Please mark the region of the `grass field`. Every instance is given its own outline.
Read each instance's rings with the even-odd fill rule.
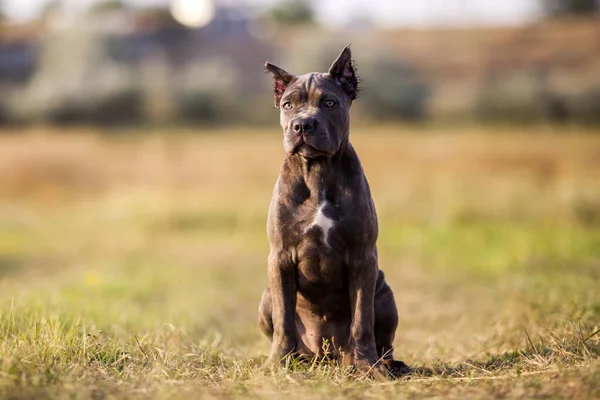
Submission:
[[[92,131],[48,132],[40,129],[17,135],[0,135],[0,398],[280,398],[486,398],[499,397],[600,399],[600,134],[573,128],[448,129],[384,126],[370,131],[358,129],[352,135],[371,184],[380,218],[380,267],[385,270],[399,305],[400,323],[396,338],[396,355],[416,369],[410,381],[373,381],[325,363],[269,372],[259,369],[270,348],[257,329],[256,310],[266,279],[267,243],[265,229],[267,208],[283,154],[278,131],[245,131],[120,133],[103,137]]]

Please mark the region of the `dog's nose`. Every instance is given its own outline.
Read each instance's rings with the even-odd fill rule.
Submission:
[[[315,123],[313,118],[307,118],[303,119],[297,120],[293,123],[293,131],[298,134],[306,134],[311,133],[314,127]]]

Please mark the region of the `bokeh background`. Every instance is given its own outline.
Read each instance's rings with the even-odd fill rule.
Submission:
[[[303,398],[430,397],[456,398],[525,397],[599,398],[600,375],[600,2],[592,0],[304,0],[0,0],[0,398],[201,398],[274,398],[284,395]],[[379,263],[396,294],[400,321],[395,343],[397,357],[416,367],[431,368],[409,382],[381,385],[348,378],[345,371],[327,365],[298,367],[295,373],[270,375],[258,368],[270,349],[257,327],[257,306],[267,282],[266,260],[269,251],[265,229],[268,206],[284,153],[270,77],[262,71],[266,59],[296,74],[326,70],[345,45],[350,43],[364,89],[352,109],[352,141],[363,162],[379,214]]]
[[[127,124],[145,123],[233,124],[237,125],[272,123],[272,113],[264,104],[270,99],[268,80],[260,69],[265,58],[299,72],[326,69],[343,44],[352,43],[366,90],[356,108],[357,121],[449,121],[574,122],[584,124],[598,123],[600,98],[598,2],[594,0],[471,0],[383,1],[373,4],[367,1],[249,0],[197,1],[169,0],[3,0],[0,45],[0,120],[3,124],[60,123]]]

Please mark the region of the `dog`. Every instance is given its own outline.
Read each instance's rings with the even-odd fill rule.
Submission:
[[[259,308],[259,328],[273,343],[268,361],[271,365],[285,360],[286,356],[331,357],[348,363],[363,371],[386,371],[396,378],[411,372],[404,362],[393,360],[393,342],[398,322],[398,315],[393,293],[378,265],[376,241],[378,236],[378,219],[369,186],[356,152],[349,140],[350,107],[358,95],[358,78],[349,47],[345,47],[326,73],[312,73],[296,76],[270,63],[265,62],[265,69],[274,76],[274,104],[280,111],[280,124],[283,130],[283,145],[286,155],[273,194],[267,221],[267,231],[270,247],[268,259],[268,288],[263,292]]]

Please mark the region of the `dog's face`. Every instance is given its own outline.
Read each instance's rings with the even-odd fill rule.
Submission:
[[[300,76],[293,75],[269,63],[265,63],[265,68],[274,75],[274,84],[275,106],[280,109],[280,122],[284,135],[284,149],[289,154],[298,154],[307,158],[322,156],[333,156],[348,139],[350,105],[357,96],[358,92],[358,81],[351,57],[350,49],[346,47],[332,65],[327,73],[311,73]]]

